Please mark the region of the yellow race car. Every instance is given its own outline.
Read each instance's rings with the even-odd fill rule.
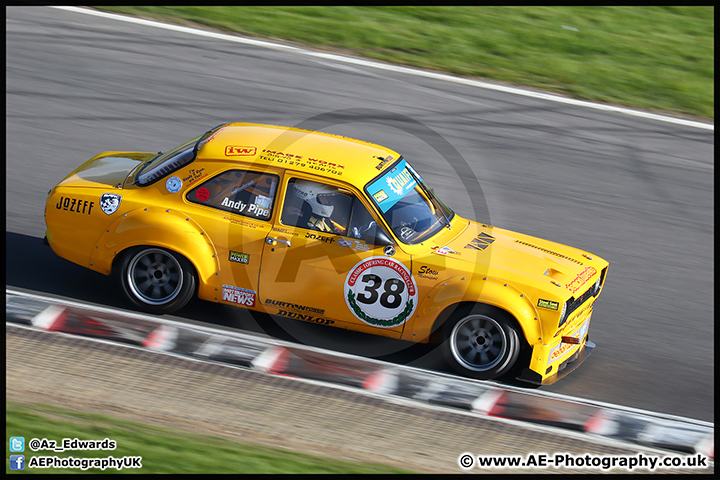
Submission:
[[[292,128],[232,122],[214,128],[167,153],[103,152],[76,169],[50,191],[45,206],[46,241],[58,256],[106,275],[117,274],[126,297],[138,308],[156,315],[176,311],[194,297],[310,322],[418,342],[439,342],[453,369],[466,376],[488,380],[516,373],[521,380],[541,385],[554,382],[578,366],[595,346],[588,339],[588,329],[594,302],[602,290],[608,266],[605,260],[577,249],[461,218],[439,200],[407,160],[396,152],[382,146],[337,135]]]

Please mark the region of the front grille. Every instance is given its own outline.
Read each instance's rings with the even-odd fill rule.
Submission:
[[[604,282],[605,276],[608,267],[602,270],[600,278],[600,288],[596,290],[594,287],[595,282],[582,294],[576,298],[574,297],[567,301],[567,312],[565,318],[569,318],[575,310],[576,310],[589,299],[597,295],[601,289]]]

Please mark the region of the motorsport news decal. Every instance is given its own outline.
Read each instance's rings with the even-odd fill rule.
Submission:
[[[358,262],[350,271],[345,280],[344,291],[346,303],[351,312],[360,320],[370,325],[383,328],[392,328],[403,324],[410,318],[416,309],[418,296],[417,286],[413,277],[410,272],[401,262],[389,257],[372,257]]]
[[[256,292],[251,290],[244,289],[239,287],[227,285],[222,285],[222,300],[225,301],[247,306],[254,307],[256,300]]]
[[[33,455],[28,458],[20,453],[9,457],[9,464],[10,470],[25,470],[25,468],[64,468],[87,470],[93,468],[104,470],[108,468],[119,470],[126,468],[142,468],[142,456],[130,456],[116,457],[112,456],[95,458],[79,457],[60,457],[53,455]],[[83,440],[76,438],[64,438],[60,441],[44,438],[33,438],[25,445],[25,437],[10,437],[9,447],[11,452],[24,452],[26,447],[33,452],[46,451],[61,453],[71,451],[95,451],[116,450],[117,442],[108,438],[101,440]]]

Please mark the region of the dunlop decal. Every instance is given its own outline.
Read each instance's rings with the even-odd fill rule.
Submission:
[[[278,315],[303,321],[323,325],[332,325],[335,323],[334,320],[314,316],[291,312],[284,310],[279,310]]]

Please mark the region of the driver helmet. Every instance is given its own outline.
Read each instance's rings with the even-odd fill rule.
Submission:
[[[332,200],[334,196],[340,194],[336,188],[314,182],[303,180],[297,180],[293,186],[293,193],[300,198],[309,204],[314,215],[328,218],[332,215],[334,208]]]

